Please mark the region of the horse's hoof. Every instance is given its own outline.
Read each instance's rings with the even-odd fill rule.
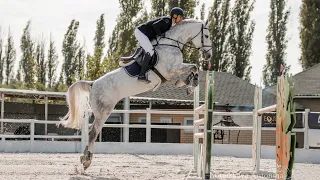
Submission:
[[[83,164],[84,170],[85,170],[90,167],[91,163],[91,160],[87,161],[86,160]]]
[[[90,157],[82,156],[81,155],[80,160],[80,161],[83,166],[85,171],[88,167],[90,167],[91,163],[91,158]]]
[[[181,87],[185,85],[186,85],[185,82],[180,79],[176,81],[175,86],[177,87]]]
[[[85,171],[90,165],[92,160],[92,154],[89,150],[88,152],[88,146],[86,146],[86,147],[83,153],[84,153],[84,155],[80,157],[80,158],[81,165],[82,163]]]

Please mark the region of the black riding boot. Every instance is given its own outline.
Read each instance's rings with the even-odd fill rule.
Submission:
[[[138,81],[142,81],[148,84],[148,83],[152,82],[148,80],[146,76],[146,72],[151,58],[150,54],[147,52],[146,54],[145,52],[144,59],[142,61],[142,65],[140,73],[138,77]]]

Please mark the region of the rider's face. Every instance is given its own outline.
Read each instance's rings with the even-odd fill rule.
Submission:
[[[174,23],[178,23],[182,20],[182,16],[181,15],[177,15],[175,14],[174,13],[173,18]]]

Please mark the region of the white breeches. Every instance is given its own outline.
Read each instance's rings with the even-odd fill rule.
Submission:
[[[153,47],[148,37],[141,32],[137,27],[135,30],[135,36],[138,41],[145,51],[150,53],[150,55],[151,57],[154,53]]]

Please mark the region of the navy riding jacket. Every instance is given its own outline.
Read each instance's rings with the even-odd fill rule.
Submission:
[[[157,35],[159,36],[164,33],[170,29],[172,25],[172,21],[170,17],[166,16],[165,16],[147,22],[138,26],[137,28],[149,38],[149,40],[150,40],[154,39]]]

